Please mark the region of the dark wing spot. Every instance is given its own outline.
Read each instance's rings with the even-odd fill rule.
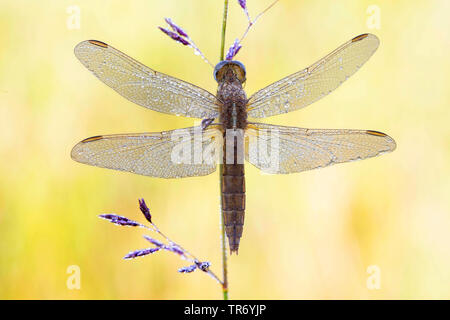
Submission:
[[[369,130],[367,130],[366,133],[372,135],[384,137],[387,136],[387,135],[381,132]]]
[[[106,43],[96,40],[88,40],[89,42],[90,43],[94,45],[99,46],[104,48],[108,48],[108,45]]]
[[[366,34],[362,34],[355,37],[350,41],[355,42],[356,42],[361,40],[369,36],[368,35],[366,32]]]
[[[103,138],[103,136],[92,136],[94,137],[90,137],[85,139],[81,141],[81,143],[85,143],[99,140]]]

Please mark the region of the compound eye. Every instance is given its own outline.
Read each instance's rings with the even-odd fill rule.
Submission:
[[[223,70],[225,65],[229,63],[229,61],[221,61],[215,66],[213,74],[215,79],[217,83],[218,82],[223,78]]]
[[[245,67],[241,62],[237,61],[232,61],[233,64],[232,65],[233,70],[241,83],[245,82],[246,80],[246,71]]]

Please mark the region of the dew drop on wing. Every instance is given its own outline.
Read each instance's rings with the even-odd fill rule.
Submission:
[[[287,101],[286,100],[284,104],[285,110],[285,112],[288,113],[289,111],[290,104],[288,100]]]

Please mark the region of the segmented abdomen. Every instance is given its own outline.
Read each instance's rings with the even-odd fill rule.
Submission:
[[[238,253],[239,243],[243,230],[245,211],[245,187],[244,164],[226,164],[224,161],[222,181],[222,211],[226,232],[229,242],[230,251]]]

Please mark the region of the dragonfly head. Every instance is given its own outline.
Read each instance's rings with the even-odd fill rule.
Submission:
[[[224,81],[228,79],[233,80],[231,79],[237,78],[243,84],[246,80],[246,71],[245,67],[241,62],[233,60],[225,60],[220,62],[215,66],[214,71],[214,79],[218,82]]]

